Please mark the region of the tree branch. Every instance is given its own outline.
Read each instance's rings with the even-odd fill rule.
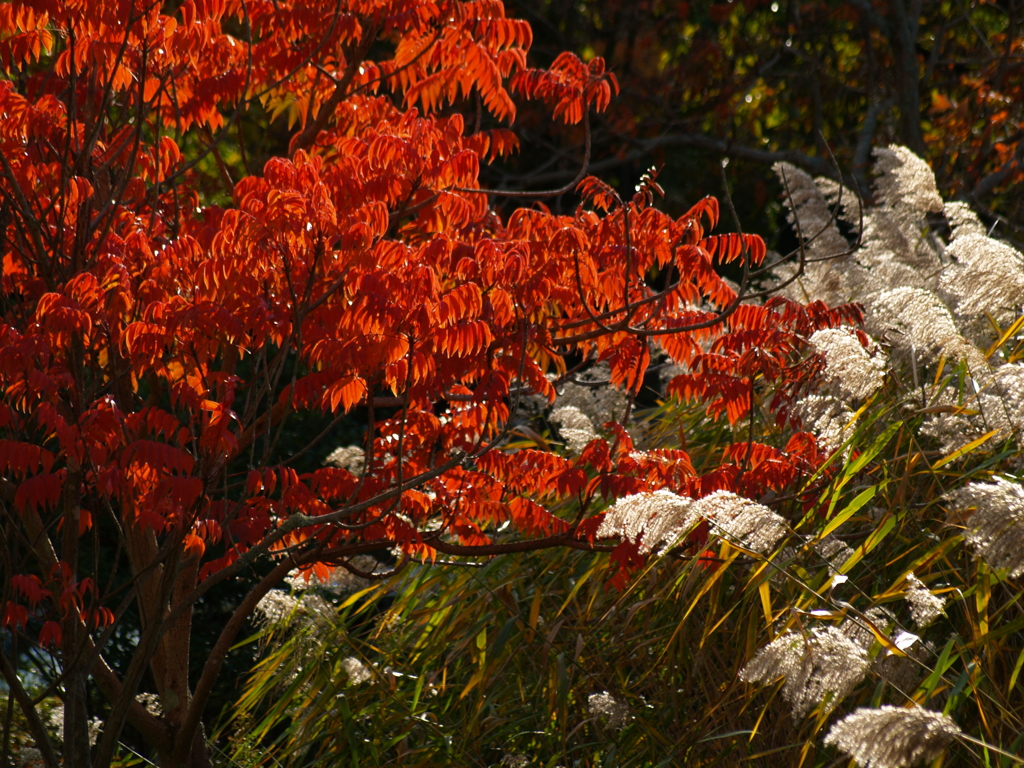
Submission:
[[[1006,181],[1018,170],[1024,167],[1024,140],[1020,140],[1014,155],[995,171],[982,178],[975,186],[969,195],[974,201],[989,195],[1000,185]]]
[[[5,653],[0,649],[0,670],[10,692],[14,697],[27,721],[29,730],[42,756],[46,768],[59,768],[61,763],[54,753],[52,745],[31,698],[23,686],[15,670],[10,663]]]
[[[593,175],[628,164],[650,160],[650,156],[655,150],[674,147],[689,147],[707,150],[727,157],[769,164],[780,161],[786,161],[803,168],[812,174],[835,178],[834,168],[826,158],[813,157],[794,150],[774,151],[759,149],[702,134],[690,133],[671,133],[634,142],[636,148],[624,156],[591,162],[587,170]],[[530,182],[538,184],[551,184],[566,177],[563,172],[551,172],[532,177]]]

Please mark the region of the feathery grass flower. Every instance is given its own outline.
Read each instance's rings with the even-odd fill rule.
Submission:
[[[362,447],[356,446],[349,446],[345,447],[340,447],[331,452],[324,461],[325,465],[328,465],[344,469],[355,475],[359,475],[363,472],[365,461],[365,453]]]
[[[358,591],[370,586],[373,582],[369,579],[357,575],[341,566],[333,568],[327,581],[322,581],[312,572],[303,573],[296,569],[289,573],[284,582],[293,590],[299,592],[318,587],[335,594],[344,594]],[[370,555],[363,554],[354,556],[350,560],[351,565],[362,572],[373,574],[381,565],[380,561]]]
[[[807,241],[806,248],[808,255],[812,258],[825,258],[834,257],[849,250],[849,244],[841,234],[832,214],[828,201],[822,191],[809,174],[787,162],[778,162],[773,165],[773,170],[780,179],[784,179],[789,193],[785,204],[790,208],[787,218],[791,223],[798,222],[802,236]]]
[[[787,531],[786,521],[767,507],[727,491],[717,491],[709,496],[700,499],[694,503],[693,510],[712,523],[714,529],[725,534],[729,539],[746,548],[763,555],[771,551]]]
[[[665,489],[629,495],[618,499],[608,510],[597,532],[599,538],[619,536],[631,542],[639,543],[641,552],[649,552],[664,544],[671,544],[680,536],[690,530],[700,519],[699,513],[693,509],[693,500],[676,494]]]
[[[870,664],[866,651],[854,643],[838,627],[814,627],[807,635],[789,630],[760,651],[740,671],[740,678],[746,682],[768,684],[782,676],[786,678],[782,691],[783,698],[790,704],[794,718],[805,716],[820,703],[829,712],[864,679]]]
[[[941,614],[945,604],[945,600],[932,594],[923,582],[911,572],[905,577],[908,587],[905,593],[905,598],[911,607],[912,618],[918,627],[925,627]]]
[[[299,605],[299,601],[284,591],[275,589],[270,591],[260,599],[255,608],[258,617],[258,623],[266,626],[278,624],[290,618],[295,612]]]
[[[831,453],[839,449],[850,435],[854,413],[841,401],[829,395],[813,394],[799,400],[794,408],[794,413],[802,422],[805,429],[816,437],[819,445],[824,452]]]
[[[618,499],[608,510],[597,532],[599,538],[618,536],[640,545],[640,552],[650,552],[662,545],[671,545],[703,519],[711,522],[713,532],[722,534],[737,544],[766,555],[787,532],[786,521],[766,507],[727,491],[719,491],[695,501],[664,489],[655,491],[629,495]]]
[[[567,382],[560,386],[556,403],[557,407],[576,407],[594,424],[601,425],[608,421],[619,421],[624,413],[628,397],[610,385],[610,366],[606,363],[600,363],[577,375],[576,379],[582,383]]]
[[[612,728],[618,730],[626,726],[632,718],[627,704],[606,691],[592,694],[588,697],[588,712],[592,718],[599,718]]]
[[[810,338],[811,344],[825,356],[825,367],[822,377],[840,399],[847,403],[868,398],[883,385],[886,359],[884,355],[873,356],[864,348],[856,334],[847,329],[822,329],[814,333]]]
[[[835,746],[865,768],[906,768],[920,762],[928,762],[940,756],[950,742],[962,733],[951,719],[942,714],[915,706],[910,708],[883,706],[878,708],[860,708],[832,726],[824,741],[826,745]]]
[[[933,171],[927,163],[906,147],[891,144],[888,148],[876,147],[872,153],[875,159],[874,170],[880,174],[874,183],[876,196],[883,205],[895,208],[909,208],[920,214],[942,212],[944,204],[938,192]]]
[[[348,685],[359,685],[365,682],[372,680],[373,675],[369,668],[359,659],[355,657],[347,657],[340,663],[347,677]]]
[[[945,202],[943,212],[946,219],[952,231],[953,240],[966,235],[986,235],[985,227],[968,203],[960,201],[954,202]]]
[[[946,268],[940,277],[939,291],[947,297],[951,308],[961,320],[961,328],[967,335],[985,345],[990,342],[992,334],[990,318],[1003,328],[1013,322],[1024,300],[1024,257],[1011,246],[981,234],[968,234],[957,237],[947,249],[947,255],[955,259],[955,263]]]
[[[907,356],[913,351],[919,363],[931,363],[943,355],[953,359],[966,359],[971,368],[984,369],[988,367],[983,355],[965,340],[958,329],[949,310],[939,297],[930,291],[919,288],[900,287],[881,293],[871,304],[867,322],[868,330],[877,338],[885,336],[896,350]]]
[[[548,419],[558,427],[559,433],[566,442],[570,451],[575,454],[581,453],[591,441],[598,437],[592,421],[577,406],[562,406],[554,410]]]
[[[879,606],[872,606],[866,610],[859,616],[848,618],[839,625],[845,636],[852,642],[866,652],[870,650],[876,639],[875,634],[868,625],[868,622],[881,632],[887,634],[890,628],[895,622],[895,616],[888,610]]]
[[[828,562],[829,572],[832,576],[839,573],[839,569],[846,561],[850,557],[854,554],[854,550],[842,541],[830,534],[814,544],[814,550],[820,557]]]
[[[1018,483],[1002,478],[997,478],[994,483],[971,483],[947,495],[953,509],[963,512],[973,507],[975,511],[969,517],[964,535],[965,539],[979,557],[995,569],[1009,569],[1009,578],[1016,578],[1024,574],[1024,488]]]
[[[144,692],[136,695],[135,698],[149,713],[159,717],[163,716],[162,703],[158,694],[150,692]]]

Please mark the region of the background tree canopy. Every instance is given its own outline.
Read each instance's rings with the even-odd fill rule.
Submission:
[[[534,56],[552,59],[561,49],[604,57],[622,87],[615,109],[600,117],[595,135],[595,171],[626,188],[649,165],[665,166],[661,181],[671,193],[668,202],[690,200],[703,193],[721,193],[716,165],[723,156],[733,160],[729,179],[743,191],[736,203],[752,231],[777,232],[779,220],[760,218],[776,201],[779,189],[768,168],[777,160],[789,161],[815,175],[836,176],[829,149],[848,180],[856,180],[863,195],[871,195],[867,180],[872,146],[906,145],[932,165],[940,191],[948,198],[970,200],[991,224],[1002,216],[1009,235],[1021,239],[1022,201],[1019,186],[1024,177],[1022,9],[1018,2],[868,1],[804,3],[783,0],[732,2],[556,2],[512,4],[508,7],[531,22],[535,33]],[[579,157],[560,148],[546,123],[520,123],[525,150],[517,173],[498,179],[512,188],[554,184],[571,177]],[[529,148],[552,145],[533,162]]]

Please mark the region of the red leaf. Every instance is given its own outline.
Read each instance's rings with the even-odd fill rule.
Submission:
[[[60,625],[54,621],[46,621],[43,625],[39,632],[38,641],[39,645],[45,647],[49,646],[60,647],[61,643],[62,633]]]

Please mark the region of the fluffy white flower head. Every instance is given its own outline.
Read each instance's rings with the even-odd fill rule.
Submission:
[[[606,363],[599,363],[576,377],[581,383],[567,382],[561,386],[556,402],[557,407],[576,407],[594,424],[601,425],[608,421],[616,421],[622,418],[627,400],[627,396],[610,385],[610,366]]]
[[[964,537],[977,555],[995,569],[1008,569],[1010,579],[1024,575],[1024,486],[999,477],[994,483],[971,483],[947,496],[952,508],[960,511],[975,510],[968,519]]]
[[[284,591],[275,589],[270,591],[260,599],[255,608],[261,624],[268,625],[278,624],[290,618],[295,612],[299,603],[296,599]]]
[[[369,668],[359,659],[355,657],[347,657],[342,661],[341,666],[346,674],[349,685],[358,685],[372,680],[373,676]]]
[[[954,240],[965,235],[985,235],[986,231],[983,224],[967,202],[945,202],[944,207],[944,215],[952,230]]]
[[[825,369],[821,377],[845,403],[868,398],[883,385],[886,359],[882,354],[871,355],[861,343],[856,334],[847,329],[823,329],[816,332],[810,338],[812,345],[825,356]]]
[[[773,165],[773,170],[780,179],[784,179],[788,193],[786,204],[790,209],[788,216],[789,222],[798,222],[800,231],[807,243],[806,248],[809,256],[813,258],[825,258],[834,257],[849,250],[849,244],[841,234],[835,222],[828,202],[820,187],[810,175],[790,163],[778,162]]]
[[[918,707],[906,708],[891,706],[884,706],[877,708],[860,708],[833,725],[825,739],[825,744],[836,747],[847,754],[864,768],[906,768],[920,762],[929,762],[940,756],[951,741],[961,735],[961,731],[951,719],[940,713]]]
[[[783,697],[790,705],[794,719],[802,717],[820,704],[829,712],[862,681],[868,670],[870,662],[865,650],[853,642],[838,627],[815,627],[807,635],[792,631],[786,632],[756,654],[739,673],[743,681],[770,684],[783,675],[786,679],[781,692]]]
[[[632,718],[627,705],[606,691],[592,694],[588,697],[588,711],[591,717],[603,720],[609,727],[618,730],[624,727]]]
[[[867,324],[869,329],[876,338],[885,336],[894,347],[906,355],[913,349],[919,362],[933,362],[942,354],[957,358],[961,357],[962,348],[966,343],[956,326],[952,316],[946,306],[938,296],[924,289],[905,287],[900,287],[881,293],[871,305]]]
[[[558,427],[559,433],[566,442],[571,452],[577,454],[581,453],[591,441],[598,437],[592,421],[577,406],[564,406],[555,409],[550,416],[550,421]]]
[[[926,162],[906,147],[891,144],[888,148],[876,148],[873,152],[875,159],[874,169],[881,174],[875,182],[876,193],[883,204],[892,207],[906,207],[920,213],[937,213],[943,211],[943,202],[938,192],[933,172]]]
[[[765,506],[726,491],[718,491],[697,501],[676,494],[664,488],[655,491],[630,495],[619,499],[607,512],[597,532],[599,538],[617,536],[638,544],[641,552],[652,552],[662,545],[670,546],[702,520],[706,520],[712,525],[712,531],[746,548],[766,555],[787,532],[786,521]]]
[[[695,502],[694,509],[701,517],[709,521],[714,532],[723,533],[732,541],[746,548],[763,555],[769,553],[786,533],[787,529],[786,521],[765,506],[727,491],[718,491]]]
[[[361,474],[363,470],[365,461],[365,452],[360,446],[349,446],[345,447],[339,447],[326,457],[324,464],[344,469],[356,475]]]
[[[925,627],[937,618],[942,613],[945,603],[944,599],[932,594],[925,584],[911,572],[906,575],[907,589],[904,597],[911,607],[912,618],[918,627]]]
[[[956,238],[947,250],[947,254],[955,259],[955,263],[946,268],[940,277],[939,290],[946,296],[969,336],[986,345],[991,342],[992,331],[989,322],[989,316],[1003,328],[1015,319],[1024,300],[1024,256],[1010,246],[981,234],[967,234]]]
[[[830,453],[839,449],[852,432],[854,413],[841,401],[829,395],[813,394],[801,399],[796,405],[794,412],[801,420],[805,429],[814,435],[823,451]]]
[[[671,545],[678,537],[687,532],[700,520],[700,516],[693,508],[693,500],[676,494],[666,489],[660,489],[653,492],[634,494],[620,498],[607,511],[597,532],[599,538],[613,537],[617,536],[639,544],[641,552],[650,552],[662,545]]]
[[[326,581],[322,581],[312,572],[303,573],[296,569],[290,572],[284,581],[294,591],[299,592],[315,588],[321,588],[336,594],[342,594],[359,591],[373,584],[371,580],[355,574],[343,567],[339,566],[333,569]],[[351,565],[362,572],[371,574],[381,568],[381,562],[372,556],[363,554],[354,556],[350,560]]]

